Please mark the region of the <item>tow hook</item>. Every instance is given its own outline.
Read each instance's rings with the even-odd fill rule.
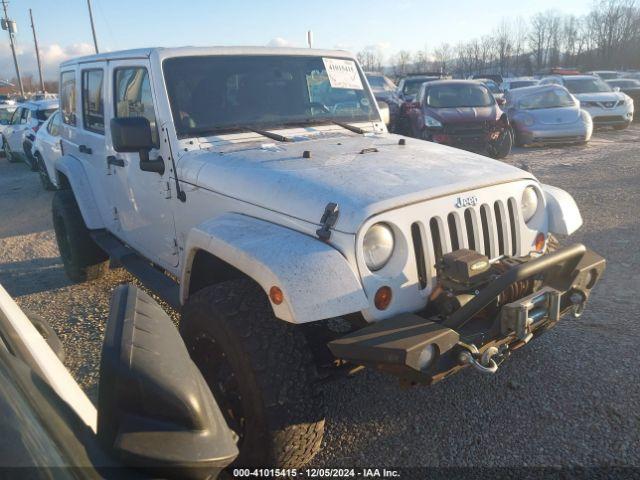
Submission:
[[[476,346],[472,344],[468,345],[461,342],[457,345],[463,346],[464,350],[460,352],[459,359],[461,363],[470,365],[480,372],[487,374],[492,374],[496,372],[499,365],[494,359],[494,357],[503,355],[497,347],[490,347],[480,354]]]

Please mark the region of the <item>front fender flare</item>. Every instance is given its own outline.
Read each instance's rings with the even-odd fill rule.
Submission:
[[[553,186],[542,184],[541,187],[545,197],[550,232],[563,235],[570,235],[579,229],[583,222],[579,209],[574,199],[568,192]]]
[[[60,173],[64,174],[68,180],[73,192],[85,223],[88,229],[97,229],[104,228],[104,223],[92,192],[88,177],[81,162],[73,156],[65,155],[56,160],[56,176]],[[57,184],[60,185],[59,178]]]
[[[207,221],[190,230],[185,243],[186,259],[181,280],[181,302],[186,301],[189,291],[189,282],[195,255],[200,250],[206,251],[231,265],[253,279],[268,293],[272,286],[277,286],[283,291],[284,301],[279,305],[271,304],[277,318],[293,323],[304,323],[338,316],[363,310],[369,304],[359,279],[345,258],[334,248],[312,237],[281,226],[240,214],[228,213]]]

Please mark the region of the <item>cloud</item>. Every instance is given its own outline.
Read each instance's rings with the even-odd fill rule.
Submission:
[[[94,54],[94,46],[88,43],[78,43],[65,46],[57,44],[39,45],[41,63],[45,80],[54,80],[58,78],[59,63],[75,57]],[[35,53],[35,48],[31,45],[26,45],[18,44],[16,50],[17,57],[21,75],[24,77],[31,75],[37,80],[38,74]],[[15,71],[12,57],[10,47],[8,43],[0,43],[0,71],[10,79],[15,77]]]
[[[285,39],[281,37],[275,37],[267,43],[268,48],[269,47],[289,47],[293,46],[292,43]]]

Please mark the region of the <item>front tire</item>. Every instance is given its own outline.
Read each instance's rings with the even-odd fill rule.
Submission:
[[[35,152],[34,156],[42,187],[48,191],[52,191],[57,190],[55,186],[52,182],[50,178],[43,159],[40,154],[41,153]]]
[[[324,430],[324,402],[317,385],[318,374],[305,337],[298,327],[279,320],[274,315],[266,295],[256,283],[249,279],[238,279],[205,288],[192,295],[183,307],[180,331],[194,361],[201,371],[220,405],[229,425],[240,436],[239,447],[240,453],[233,465],[243,467],[299,468],[309,462],[320,448]]]
[[[91,237],[83,219],[72,190],[60,190],[55,192],[52,204],[53,221],[56,238],[66,274],[73,282],[82,282],[97,279],[104,275],[108,268],[108,257],[105,252],[98,247]]]
[[[511,151],[513,144],[513,136],[510,128],[505,128],[495,143],[490,143],[488,147],[488,152],[489,156],[495,159],[502,159],[508,156]]]

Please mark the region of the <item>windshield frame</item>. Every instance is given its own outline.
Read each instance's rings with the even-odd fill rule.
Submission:
[[[426,107],[435,109],[448,108],[490,108],[496,106],[496,100],[489,87],[482,82],[477,82],[473,83],[469,83],[437,84],[426,87],[423,96],[423,103]],[[435,106],[428,103],[429,93],[430,90],[435,88],[444,87],[444,86],[451,87],[451,86],[479,88],[480,89],[485,89],[488,96],[488,105],[468,105],[446,106]]]
[[[564,79],[564,85],[570,93],[575,95],[578,94],[608,93],[613,92],[613,88],[609,85],[602,79],[594,76],[593,78],[568,78]],[[603,90],[589,91],[573,91],[570,87],[570,82],[587,82],[592,81],[596,85],[604,86],[608,89]]]
[[[577,106],[575,97],[567,90],[559,88],[555,88],[537,92],[532,92],[516,100],[516,109],[524,111],[543,110],[551,109],[576,107]],[[528,108],[523,106],[523,102],[532,97],[538,97],[550,93],[555,93],[557,92],[561,92],[566,95],[571,102],[570,104],[562,105],[544,106],[532,108]]]
[[[176,134],[179,139],[193,138],[199,136],[215,136],[243,132],[249,132],[253,129],[259,129],[269,131],[288,128],[302,128],[317,125],[331,124],[333,120],[345,123],[383,123],[378,105],[372,90],[369,86],[365,73],[355,58],[342,55],[325,55],[311,54],[307,55],[275,54],[221,54],[172,56],[162,59],[161,64],[162,79],[164,84],[168,106],[170,111]],[[292,118],[288,119],[282,118],[276,121],[258,122],[247,122],[199,128],[195,127],[188,130],[182,129],[177,119],[175,107],[170,88],[170,82],[168,81],[166,63],[175,60],[215,58],[215,59],[234,58],[271,58],[317,59],[321,62],[323,58],[352,61],[355,65],[362,84],[362,93],[371,106],[371,114],[369,119],[355,119],[350,117],[329,115],[321,116],[310,115],[304,118]]]

